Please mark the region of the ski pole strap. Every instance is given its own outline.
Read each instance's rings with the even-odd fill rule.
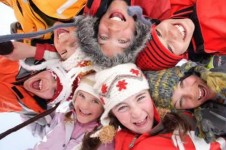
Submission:
[[[58,107],[60,103],[57,103],[54,107],[47,110],[35,116],[30,119],[29,119],[26,121],[20,124],[15,126],[15,127],[12,128],[7,130],[4,132],[0,134],[0,140],[7,136],[8,135],[19,130],[24,127],[32,123],[41,118],[46,116],[51,113]]]
[[[25,38],[32,38],[37,37],[44,34],[51,32],[56,29],[58,28],[67,27],[75,26],[75,25],[74,21],[73,23],[65,23],[56,25],[51,27],[47,29],[42,31],[34,32],[23,34],[12,34],[4,35],[0,36],[0,43],[5,42],[12,40],[21,40]]]

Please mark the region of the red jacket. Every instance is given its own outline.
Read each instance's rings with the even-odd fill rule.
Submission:
[[[27,92],[21,85],[14,85],[13,82],[16,82],[15,77],[17,76],[19,69],[19,63],[16,61],[11,61],[1,56],[0,57],[0,112],[20,112],[25,110],[23,109],[29,109],[34,111],[38,113],[40,113],[44,111],[44,109],[39,106],[32,96],[32,94]]]
[[[166,134],[160,134],[155,136],[151,136],[147,134],[142,135],[136,139],[136,135],[130,132],[124,131],[122,130],[117,133],[115,140],[115,149],[118,150],[130,150],[128,149],[135,150],[152,150],[150,149],[157,150],[179,150],[180,148],[174,145],[172,138],[172,133]],[[199,140],[195,139],[191,140],[190,136],[186,136],[184,140],[185,141],[181,143],[184,148],[184,150],[190,150],[203,149],[216,150],[225,149],[226,147],[223,147],[224,143],[225,145],[225,140],[222,138],[216,142],[215,142],[208,144],[203,141],[203,139],[201,143]],[[131,146],[132,148],[129,147]]]
[[[137,5],[142,7],[144,15],[151,18],[156,19],[162,20],[170,17],[170,1],[166,0],[130,0],[130,5],[132,6]],[[108,6],[108,4],[104,4],[107,2],[104,0],[88,0],[87,4],[84,10],[84,14],[88,14],[93,16],[98,14],[97,12],[102,12],[99,14],[102,14],[107,10],[103,10],[106,9]]]

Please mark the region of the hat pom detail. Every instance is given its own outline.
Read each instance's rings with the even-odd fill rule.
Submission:
[[[105,126],[100,130],[99,137],[100,141],[105,144],[110,143],[112,142],[116,133],[116,131],[114,127],[110,125],[106,126]]]

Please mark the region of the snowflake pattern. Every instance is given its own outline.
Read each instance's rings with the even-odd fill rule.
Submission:
[[[101,92],[104,94],[107,93],[108,90],[108,86],[105,84],[103,84],[101,88]]]
[[[124,80],[120,80],[122,81],[118,81],[117,85],[115,86],[119,88],[118,90],[120,91],[127,88],[126,86],[128,83]]]
[[[131,69],[130,71],[131,73],[136,75],[137,77],[139,74],[139,70],[135,69]]]

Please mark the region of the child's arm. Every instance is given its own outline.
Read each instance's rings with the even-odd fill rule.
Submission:
[[[0,55],[2,55],[12,60],[18,60],[27,58],[31,57],[35,57],[36,60],[46,59],[55,59],[60,57],[56,51],[55,47],[49,44],[37,44],[37,46],[32,46],[24,43],[18,42],[13,42],[10,41],[6,42],[0,43]]]

